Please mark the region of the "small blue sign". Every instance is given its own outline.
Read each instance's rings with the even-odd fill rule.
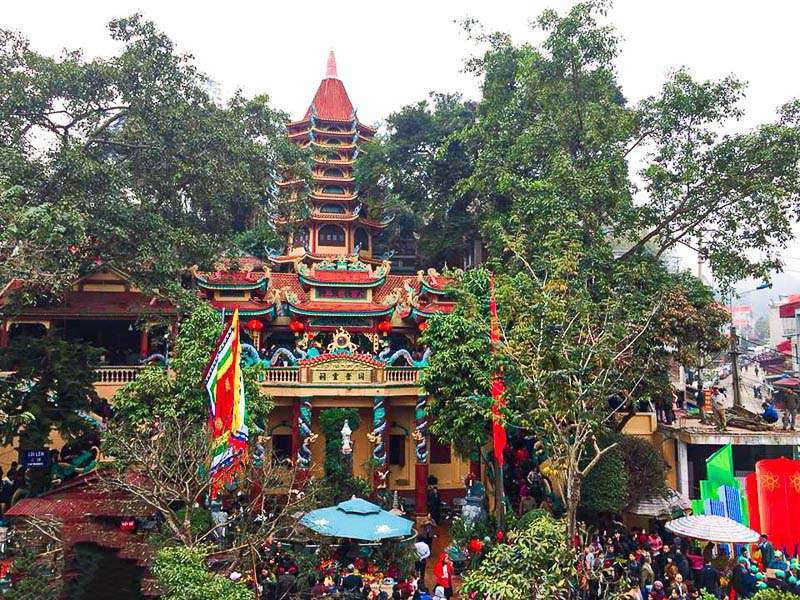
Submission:
[[[47,468],[49,465],[49,451],[45,449],[37,449],[33,450],[24,450],[22,456],[22,463],[23,467],[40,467]]]

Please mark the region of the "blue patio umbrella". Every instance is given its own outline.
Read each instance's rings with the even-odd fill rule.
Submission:
[[[335,506],[319,509],[306,513],[300,520],[301,524],[322,535],[330,537],[350,538],[359,540],[374,541],[407,536],[411,534],[413,523],[409,520],[398,516],[382,509],[378,506],[365,500],[354,497]]]

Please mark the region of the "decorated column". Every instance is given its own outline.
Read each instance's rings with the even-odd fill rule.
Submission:
[[[387,413],[384,396],[375,396],[373,399],[373,428],[369,438],[374,445],[372,456],[374,465],[373,478],[373,488],[377,491],[387,489],[389,471],[388,467],[387,452]]]
[[[428,514],[427,497],[427,484],[429,469],[428,460],[429,456],[428,437],[427,396],[419,395],[415,408],[415,425],[414,434],[416,463],[415,468],[415,499],[416,513],[419,518]]]
[[[5,347],[8,345],[9,337],[9,333],[8,329],[10,326],[10,322],[3,319],[0,323],[0,347]]]
[[[145,324],[141,327],[140,334],[140,346],[139,351],[140,357],[144,358],[149,356],[149,334],[150,324]]]
[[[306,477],[307,473],[311,466],[311,444],[314,438],[311,428],[312,414],[311,397],[302,397],[296,405],[298,407],[297,414],[296,424],[298,435],[297,466],[300,471],[298,478],[302,480]]]

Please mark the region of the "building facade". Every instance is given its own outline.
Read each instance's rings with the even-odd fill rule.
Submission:
[[[353,174],[353,165],[376,130],[360,123],[330,54],[325,76],[303,118],[287,125],[289,140],[309,150],[312,162],[311,182],[287,177],[279,183],[283,193],[306,207],[292,223],[286,219],[275,224],[288,232],[284,249],[263,260],[251,256],[222,258],[210,272],[191,268],[191,286],[226,320],[238,309],[246,340],[245,361],[263,364],[261,388],[274,398],[276,406],[265,426],[264,442],[276,459],[290,459],[310,475],[322,475],[325,441],[319,426],[320,413],[332,407],[357,409],[360,424],[352,433],[353,474],[370,480],[375,489],[391,489],[413,498],[418,512],[425,512],[427,481],[433,475],[443,495],[463,495],[465,477],[481,467],[459,458],[448,445],[430,437],[427,416],[428,396],[419,383],[429,356],[418,340],[431,315],[450,312],[454,306],[447,292],[448,279],[433,269],[412,274],[396,274],[388,256],[374,256],[375,239],[389,222],[380,215],[379,203],[359,196]],[[144,362],[157,361],[167,355],[179,315],[167,300],[143,293],[122,273],[103,266],[75,283],[59,304],[9,310],[16,281],[0,293],[0,345],[17,335],[56,328],[63,335],[105,348],[104,362],[97,370],[97,393],[108,399],[122,386],[135,379]]]

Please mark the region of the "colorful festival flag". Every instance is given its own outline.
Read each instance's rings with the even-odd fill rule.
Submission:
[[[241,366],[241,352],[238,310],[235,310],[229,325],[224,328],[204,375],[204,383],[209,396],[209,424],[211,435],[211,458],[208,471],[212,482],[212,497],[222,484],[231,481],[239,470],[248,444],[247,409]]]
[[[505,387],[502,370],[494,373],[491,384],[491,393],[493,401],[492,407],[493,421],[492,429],[494,454],[500,468],[504,465],[504,452],[507,442],[507,435],[502,410],[506,404],[504,396]],[[492,275],[489,282],[490,300],[489,304],[490,312],[490,340],[493,352],[500,341],[499,322],[497,311],[497,305],[494,293],[494,280]]]

